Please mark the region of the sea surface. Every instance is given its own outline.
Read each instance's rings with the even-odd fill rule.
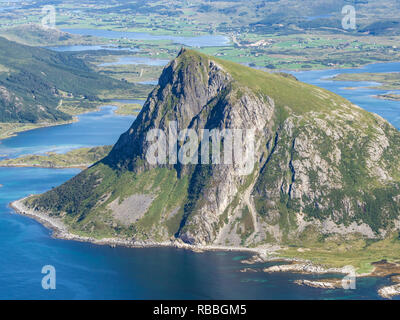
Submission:
[[[144,249],[114,248],[51,238],[50,231],[34,220],[15,214],[8,205],[11,201],[33,194],[41,193],[63,183],[78,173],[78,169],[8,168],[0,168],[0,299],[378,299],[377,289],[390,283],[389,278],[357,278],[357,290],[325,290],[299,286],[293,283],[297,279],[316,279],[324,277],[287,274],[244,273],[239,271],[246,266],[239,261],[250,257],[250,253],[220,252],[195,253],[174,248],[150,248]],[[0,145],[0,153],[13,157],[29,153],[42,153],[50,151],[65,152],[77,147],[103,145],[115,143],[120,134],[129,128],[134,118],[117,116],[113,113],[114,107],[108,106],[97,112],[81,115],[78,122],[68,125],[32,130],[2,141]],[[347,90],[343,87],[365,87],[365,83],[344,83],[322,80],[339,72],[334,70],[295,73],[299,79],[325,87],[342,95],[366,109],[378,113],[399,127],[400,103],[372,98],[378,91],[367,89]],[[43,275],[40,270],[48,264],[56,268],[56,290],[43,290],[41,283]],[[400,63],[371,65],[363,69],[347,70],[347,72],[399,71]],[[258,268],[270,266],[271,262],[252,266]]]

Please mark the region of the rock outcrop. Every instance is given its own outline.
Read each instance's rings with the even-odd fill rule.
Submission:
[[[387,286],[383,287],[378,290],[378,294],[382,297],[387,299],[391,299],[396,296],[399,296],[400,294],[400,284],[394,284],[396,285]]]

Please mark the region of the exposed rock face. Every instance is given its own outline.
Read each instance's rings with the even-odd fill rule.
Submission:
[[[400,213],[400,133],[383,119],[367,112],[330,92],[281,75],[273,75],[209,57],[183,49],[179,56],[166,67],[155,90],[150,94],[140,114],[129,130],[122,135],[108,157],[64,185],[30,201],[30,206],[55,214],[63,212],[74,217],[72,227],[90,234],[100,227],[113,235],[130,236],[140,240],[164,241],[173,238],[179,238],[188,243],[253,246],[268,242],[290,242],[313,233],[359,233],[370,238],[381,237],[394,228]],[[203,129],[231,129],[254,130],[254,168],[248,175],[237,175],[237,164],[186,164],[170,161],[164,164],[151,164],[145,157],[152,143],[147,140],[147,133],[154,128],[169,132],[170,122],[177,122],[177,132],[192,128],[200,137]],[[124,208],[129,197],[147,194],[146,213],[132,214],[139,220],[135,222],[126,217],[124,221],[131,221],[130,225],[118,224],[109,213],[110,208]],[[250,150],[250,145],[244,144],[243,152]],[[181,150],[184,143],[180,141],[176,150]]]
[[[339,273],[346,273],[348,269],[344,268],[328,268],[328,269],[321,266],[310,264],[312,263],[297,263],[293,264],[275,265],[262,270],[267,273],[286,272],[306,274],[318,274]]]
[[[303,279],[305,280],[295,280],[294,283],[295,283],[302,286],[307,286],[315,288],[326,289],[331,289],[342,288],[342,285],[341,280],[335,279],[325,279],[317,281],[313,281],[307,280]]]
[[[396,296],[399,296],[400,294],[400,284],[396,284],[394,285],[383,287],[378,290],[378,294],[382,297],[387,299],[391,299]]]

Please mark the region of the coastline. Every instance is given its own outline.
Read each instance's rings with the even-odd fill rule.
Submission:
[[[23,206],[22,201],[28,197],[13,202],[9,205],[17,214],[24,215],[37,221],[52,231],[52,237],[58,239],[90,243],[96,245],[115,247],[142,248],[171,248],[187,250],[200,253],[205,251],[246,252],[252,254],[248,264],[274,262],[285,262],[284,267],[274,266],[267,271],[268,267],[261,270],[266,273],[287,273],[307,275],[321,275],[331,273],[335,273],[339,276],[347,273],[339,268],[335,270],[315,263],[294,257],[286,258],[277,256],[277,251],[283,249],[280,246],[266,245],[262,247],[254,248],[238,247],[203,245],[190,245],[177,240],[163,242],[143,241],[134,241],[122,238],[109,238],[99,239],[86,236],[82,236],[71,233],[66,225],[58,218],[51,217],[45,213],[29,210]],[[311,281],[304,279],[294,282],[298,285],[307,286],[312,288],[329,289],[341,288],[341,282],[337,280],[322,279],[318,281]],[[400,295],[400,285],[392,284],[387,286],[380,288],[378,292],[380,296],[387,299]],[[370,272],[356,277],[379,276],[386,276],[387,274],[380,275],[374,274],[376,268]],[[93,110],[89,110],[83,113],[96,112],[107,105],[103,105]],[[83,167],[51,167],[52,169],[73,168],[86,169]],[[255,268],[248,268],[248,270],[240,272],[253,272]],[[20,165],[22,167],[40,167],[42,166]],[[64,125],[64,123],[50,124],[48,126]],[[80,121],[76,115],[73,120]],[[9,167],[18,167],[18,165],[10,165]]]
[[[265,273],[287,273],[307,275],[314,275],[335,274],[345,276],[351,272],[347,266],[340,268],[330,268],[321,266],[308,261],[296,258],[283,258],[276,255],[276,252],[283,248],[277,245],[266,245],[262,247],[253,248],[205,245],[190,245],[178,240],[165,242],[141,241],[135,241],[127,239],[117,238],[110,238],[98,239],[84,236],[80,236],[69,232],[68,227],[62,222],[60,218],[54,218],[45,213],[32,210],[25,207],[22,202],[30,196],[14,201],[8,205],[18,214],[23,215],[35,220],[47,228],[52,231],[52,237],[57,239],[91,243],[91,244],[114,247],[123,247],[140,249],[149,248],[171,248],[187,250],[198,253],[202,253],[206,251],[235,252],[245,252],[253,254],[249,259],[240,261],[243,264],[250,265],[258,263],[277,262],[285,262],[287,264],[275,265],[259,270]],[[320,289],[338,289],[342,288],[342,279],[338,278],[331,278],[313,281],[302,279],[294,281],[296,285]],[[400,278],[391,284],[378,289],[378,295],[385,299],[390,299],[400,295]],[[391,274],[389,273],[379,274],[379,262],[378,265],[371,272],[358,275],[355,277],[369,277],[374,276],[383,277]],[[249,267],[240,270],[240,272],[258,272],[257,270]]]
[[[99,112],[103,108],[109,106],[117,108],[114,110],[114,112],[119,108],[111,102],[109,103],[111,104],[103,103],[93,108],[90,108],[77,113],[71,113],[65,112],[73,117],[72,119],[67,121],[39,123],[33,124],[23,124],[18,128],[17,126],[13,131],[12,129],[8,131],[6,130],[3,134],[0,130],[0,141],[16,136],[20,133],[39,129],[64,125],[75,123],[79,121],[79,116],[90,113],[95,112]],[[2,124],[11,125],[14,123],[6,123],[8,122]],[[127,116],[129,115],[119,114],[121,116]]]
[[[120,238],[110,238],[98,239],[84,236],[80,236],[69,232],[67,226],[58,218],[54,218],[46,214],[29,209],[24,206],[22,202],[30,196],[11,202],[9,206],[18,214],[31,218],[37,221],[47,228],[52,230],[52,237],[59,239],[90,243],[98,245],[107,245],[113,247],[119,246],[133,248],[143,248],[170,247],[180,249],[184,249],[196,252],[211,251],[245,252],[253,253],[257,256],[270,260],[277,250],[281,249],[281,247],[272,245],[255,248],[237,247],[204,245],[190,245],[177,240],[175,241],[160,242],[146,241],[136,241]],[[273,260],[278,259],[275,256]]]
[[[41,168],[60,169],[79,169],[84,170],[91,166],[92,164],[73,165],[59,166],[50,166],[34,164],[0,164],[0,167],[4,167],[4,168],[8,167],[15,168]]]
[[[32,124],[26,124],[26,126],[22,126],[18,128],[18,127],[13,130],[7,131],[3,133],[0,130],[0,141],[3,140],[13,137],[17,136],[19,133],[36,130],[38,129],[52,127],[63,125],[71,124],[79,121],[76,115],[74,115],[72,120],[59,122],[50,123]],[[3,123],[6,124],[14,124],[12,123]]]
[[[277,245],[266,245],[254,248],[211,245],[200,245],[202,244],[193,245],[185,243],[179,240],[162,242],[148,241],[135,241],[124,238],[107,238],[99,239],[86,236],[82,236],[69,232],[68,227],[60,218],[50,216],[46,213],[41,212],[30,209],[24,206],[23,201],[32,196],[30,195],[21,199],[11,202],[9,205],[17,214],[29,217],[37,221],[53,232],[51,236],[58,239],[71,240],[81,242],[87,242],[99,245],[120,246],[134,248],[161,247],[171,247],[185,249],[198,252],[207,251],[226,251],[249,252],[255,254],[250,258],[241,262],[244,264],[251,265],[257,263],[276,261],[287,262],[287,264],[272,266],[262,270],[267,273],[278,273],[282,272],[306,274],[318,274],[337,273],[348,274],[348,267],[338,268],[331,268],[322,266],[300,258],[279,257],[276,253],[285,247]],[[376,271],[375,267],[371,272],[359,274],[359,277],[373,276]]]
[[[370,65],[385,63],[396,63],[400,62],[399,60],[387,60],[389,61],[379,62],[370,62],[356,66],[347,67],[345,66],[331,66],[324,68],[320,68],[302,69],[298,68],[287,70],[289,69],[276,69],[272,71],[285,72],[300,72],[317,71],[336,70],[340,71],[350,69],[362,69]]]
[[[400,95],[396,95],[399,96],[398,98],[396,97],[391,96],[386,94],[381,94],[379,95],[374,95],[373,97],[378,99],[390,101],[400,101],[400,96]]]

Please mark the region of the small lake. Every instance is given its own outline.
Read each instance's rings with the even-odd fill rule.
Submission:
[[[310,16],[306,17],[307,21],[313,21],[319,19],[327,19],[332,17],[334,15],[330,13],[331,14],[323,14],[314,16]]]
[[[159,83],[158,82],[157,80],[148,80],[150,81],[144,81],[138,82],[139,84],[150,85],[155,86]]]
[[[228,46],[230,42],[229,38],[221,35],[206,35],[190,37],[186,37],[169,35],[155,35],[147,33],[137,32],[120,31],[116,31],[97,29],[87,29],[83,28],[79,29],[69,28],[60,30],[73,34],[88,36],[93,36],[101,38],[114,39],[119,39],[142,40],[153,41],[168,40],[174,43],[183,45],[191,47],[201,47],[224,46]]]

